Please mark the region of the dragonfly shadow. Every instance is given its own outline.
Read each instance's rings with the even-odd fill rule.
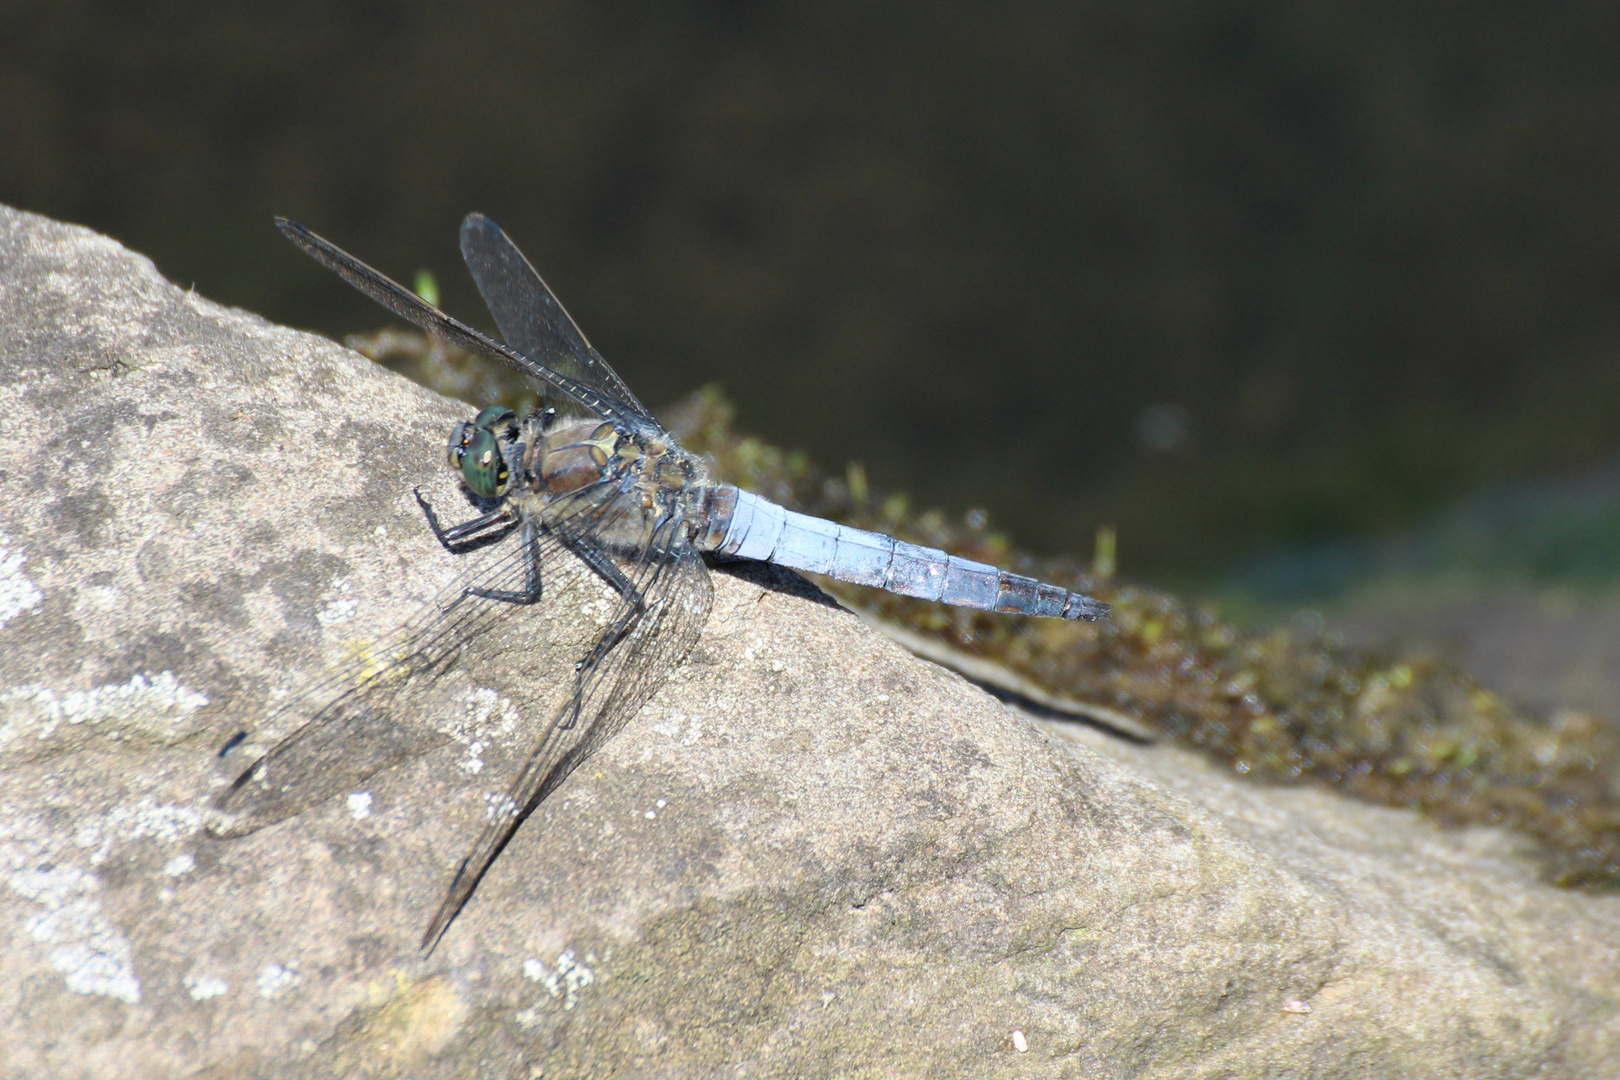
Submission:
[[[1148,733],[1140,723],[1129,717],[1097,706],[1079,705],[1061,708],[1037,701],[1019,692],[967,675],[963,675],[979,688],[1006,704],[1036,718],[1087,727],[1134,746],[1147,747],[1155,745],[1160,741]]]
[[[792,596],[831,608],[843,608],[838,601],[801,574],[774,564],[745,559],[735,559],[725,556],[706,553],[705,560],[714,571],[774,592]]]

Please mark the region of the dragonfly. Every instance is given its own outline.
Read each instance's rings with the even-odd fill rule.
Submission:
[[[391,312],[463,350],[520,372],[540,394],[542,404],[523,416],[497,404],[454,426],[445,453],[474,517],[448,526],[418,489],[415,496],[431,533],[448,553],[459,557],[494,547],[499,553],[456,581],[363,655],[277,711],[297,728],[242,772],[213,802],[209,828],[218,837],[239,837],[306,811],[421,751],[404,720],[414,695],[463,660],[471,643],[511,620],[530,617],[543,600],[546,570],[568,560],[605,585],[609,611],[575,657],[562,702],[518,758],[512,779],[456,871],[420,943],[431,952],[515,832],[576,768],[625,727],[693,648],[708,618],[712,595],[707,560],[755,560],[946,604],[1021,615],[1093,620],[1105,617],[1109,606],[1082,594],[930,548],[795,512],[733,485],[714,482],[702,457],[685,451],[587,340],[530,262],[492,220],[475,212],[460,227],[462,255],[504,339],[500,342],[458,320],[297,222],[278,216],[276,226],[295,245]]]

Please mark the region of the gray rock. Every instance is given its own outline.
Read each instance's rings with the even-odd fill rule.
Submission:
[[[0,882],[0,1077],[777,1076],[1569,1077],[1611,1075],[1620,1057],[1620,900],[1545,888],[1498,832],[1441,833],[1409,815],[1306,790],[1267,790],[1234,782],[1186,754],[1030,720],[771,574],[716,572],[716,610],[695,653],[640,715],[525,825],[435,953],[424,958],[416,942],[531,719],[593,608],[588,585],[563,581],[538,614],[420,720],[449,734],[436,749],[303,816],[235,841],[203,834],[201,812],[230,771],[214,753],[239,728],[274,737],[273,705],[362,640],[391,628],[456,570],[419,521],[410,486],[454,498],[440,463],[447,425],[467,412],[326,341],[212,304],[167,284],[146,260],[89,231],[0,209]]]

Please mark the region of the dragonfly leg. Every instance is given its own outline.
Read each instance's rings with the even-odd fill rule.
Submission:
[[[428,501],[415,489],[413,493],[436,538],[447,551],[455,555],[461,555],[498,540],[519,523],[507,505],[458,525],[447,528],[442,526]]]
[[[614,562],[608,554],[584,541],[558,535],[563,544],[620,595],[629,598],[640,608],[642,601],[639,592]]]
[[[468,594],[487,599],[523,605],[530,605],[538,602],[542,597],[542,569],[539,542],[539,527],[533,520],[523,522],[521,529],[521,542],[524,550],[526,565],[525,587],[521,590],[505,590],[478,588],[469,589]]]

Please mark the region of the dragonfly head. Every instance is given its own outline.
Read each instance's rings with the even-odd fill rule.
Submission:
[[[492,406],[482,410],[472,421],[457,424],[452,433],[447,449],[447,461],[460,475],[467,488],[476,496],[487,499],[503,498],[511,484],[513,470],[506,453],[519,437],[516,413],[503,406]]]

